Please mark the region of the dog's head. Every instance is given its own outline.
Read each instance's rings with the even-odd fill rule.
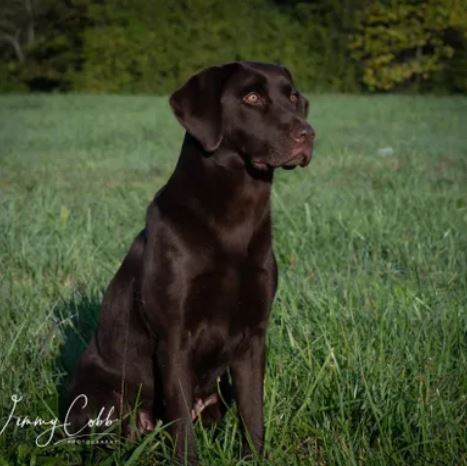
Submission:
[[[286,68],[276,65],[245,62],[239,62],[206,69],[192,77],[170,97],[170,104],[177,118],[189,133],[200,142],[206,152],[212,152],[221,147],[238,152],[251,164],[258,169],[263,170],[280,166],[288,168],[307,165],[310,161],[315,133],[306,120],[308,109],[308,101],[295,87],[292,76]]]

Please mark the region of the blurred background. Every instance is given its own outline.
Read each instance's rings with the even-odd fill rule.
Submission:
[[[281,63],[289,67],[303,90],[317,92],[373,92],[378,91],[464,93],[467,89],[467,0],[413,0],[409,1],[331,0],[244,0],[240,1],[202,0],[0,0],[0,92],[36,92],[60,91],[164,94],[172,90],[194,72],[209,65],[236,60],[254,60]]]

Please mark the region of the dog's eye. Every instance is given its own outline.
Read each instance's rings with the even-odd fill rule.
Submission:
[[[258,94],[254,92],[250,92],[250,93],[244,96],[243,99],[244,102],[250,105],[261,105],[263,104],[263,100]]]
[[[292,93],[289,98],[292,103],[295,104],[298,102],[298,95],[296,93]]]

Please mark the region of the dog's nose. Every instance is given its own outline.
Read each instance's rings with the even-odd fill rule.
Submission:
[[[293,140],[299,143],[302,143],[308,141],[313,141],[315,136],[315,132],[312,127],[308,124],[306,124],[294,130],[291,135]]]

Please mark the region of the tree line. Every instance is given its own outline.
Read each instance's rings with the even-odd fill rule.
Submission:
[[[308,0],[0,0],[0,91],[78,91],[87,92],[168,93],[194,72],[209,65],[236,60],[254,60],[286,64],[295,75],[302,88],[311,91],[357,92],[362,91],[422,91],[467,92],[467,0]]]

